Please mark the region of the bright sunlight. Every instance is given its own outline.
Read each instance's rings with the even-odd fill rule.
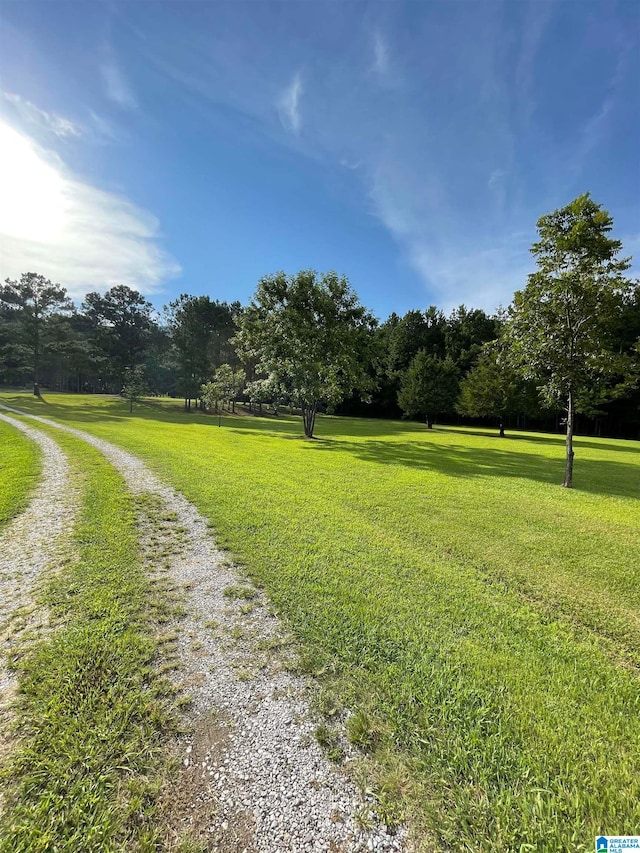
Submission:
[[[2,154],[0,161],[0,232],[18,238],[37,241],[52,242],[61,234],[65,220],[66,202],[63,190],[64,182],[60,174],[41,158],[34,145],[25,137],[4,123],[0,123],[0,150]]]

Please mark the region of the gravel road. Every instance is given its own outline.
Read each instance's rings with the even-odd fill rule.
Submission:
[[[27,508],[5,527],[0,538],[0,634],[3,654],[0,658],[0,706],[4,706],[15,685],[13,676],[7,670],[6,661],[11,652],[15,623],[15,614],[31,606],[34,588],[43,569],[52,562],[63,534],[71,529],[76,507],[75,492],[70,482],[68,462],[64,453],[49,436],[17,419],[0,412],[0,419],[23,432],[39,445],[42,452],[43,464],[42,477]]]
[[[408,852],[409,846],[404,828],[389,832],[374,819],[371,802],[363,798],[343,768],[329,762],[313,735],[318,722],[309,709],[309,683],[283,669],[281,657],[274,651],[285,642],[279,620],[271,614],[266,600],[258,594],[216,548],[205,519],[184,496],[162,483],[138,458],[85,432],[32,415],[33,419],[65,431],[99,449],[124,478],[133,494],[153,495],[155,517],[169,520],[180,537],[180,547],[168,549],[167,578],[183,589],[186,616],[171,626],[177,634],[178,676],[187,687],[193,703],[187,712],[190,732],[178,741],[182,771],[171,795],[176,835],[187,829],[213,853],[313,853]],[[64,488],[64,458],[51,440],[40,435],[46,460],[42,499],[50,506],[49,536],[61,517],[53,511]],[[26,538],[27,552],[39,552],[45,541]],[[25,536],[34,526],[25,523]],[[150,527],[145,535],[158,537]],[[242,587],[234,598],[233,588]]]

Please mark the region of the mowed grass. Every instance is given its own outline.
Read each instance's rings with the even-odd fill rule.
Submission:
[[[391,819],[407,813],[427,840],[425,849],[527,851],[590,850],[595,834],[636,834],[640,820],[640,449],[634,442],[577,439],[574,491],[562,490],[563,444],[560,436],[519,434],[503,440],[488,432],[451,428],[429,431],[417,424],[334,418],[318,419],[318,442],[301,440],[299,419],[223,418],[223,422],[153,402],[128,415],[125,402],[112,399],[52,395],[42,404],[16,394],[8,402],[66,421],[127,447],[177,487],[209,517],[221,540],[265,588],[304,646],[304,663],[355,712],[350,735],[372,752],[381,769],[375,780],[381,809]]]
[[[0,530],[27,505],[30,495],[36,484],[41,472],[41,462],[38,446],[25,435],[4,421],[0,421]]]
[[[112,851],[152,851],[160,848],[156,804],[164,767],[168,717],[162,684],[152,674],[157,645],[153,638],[153,618],[165,605],[138,561],[135,508],[121,478],[95,449],[58,431],[44,428],[63,447],[73,465],[83,504],[72,534],[67,562],[46,581],[41,603],[49,608],[54,628],[25,646],[16,666],[19,681],[18,738],[0,776],[5,798],[0,823],[0,852],[5,853],[108,853]]]

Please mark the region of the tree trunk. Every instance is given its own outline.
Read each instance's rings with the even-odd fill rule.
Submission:
[[[317,408],[317,404],[315,401],[310,404],[303,402],[301,406],[305,436],[309,438],[313,438],[313,433]]]
[[[133,398],[131,397],[129,401],[130,402],[130,406],[129,411],[131,414],[133,410]]]
[[[34,337],[34,349],[33,353],[34,357],[33,382],[33,394],[40,398],[39,379],[39,326],[38,324],[40,319],[36,318],[35,332]]]
[[[575,407],[572,392],[569,392],[568,398],[567,415],[566,440],[566,454],[565,477],[562,485],[566,488],[572,488],[573,482],[573,464],[574,460],[573,441],[575,411]]]
[[[431,417],[432,416],[427,415],[426,418],[426,424],[428,429],[433,429],[433,421]]]

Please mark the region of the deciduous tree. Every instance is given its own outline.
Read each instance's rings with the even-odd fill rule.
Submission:
[[[355,389],[366,390],[372,382],[365,369],[366,362],[365,353],[375,321],[371,315],[360,303],[346,278],[330,272],[319,275],[314,271],[308,270],[290,276],[282,272],[261,279],[251,303],[242,316],[236,341],[241,355],[248,360],[255,359],[258,376],[271,376],[291,389],[291,397],[301,407],[305,436],[312,438],[319,404],[336,405]]]
[[[506,415],[521,414],[537,415],[539,411],[536,387],[530,382],[526,382],[516,373],[499,341],[485,344],[475,365],[460,382],[460,392],[456,405],[456,412],[469,417],[493,417],[498,419],[500,437],[505,437],[504,420]]]
[[[404,376],[398,398],[399,405],[407,415],[425,417],[428,428],[431,429],[434,421],[439,414],[453,411],[458,394],[458,371],[451,358],[443,359],[422,350],[414,358]]]
[[[550,404],[562,404],[566,411],[566,456],[563,486],[572,488],[574,455],[573,440],[576,410],[588,410],[594,397],[601,399],[615,392],[616,385],[625,383],[633,366],[631,356],[621,352],[616,343],[614,332],[625,305],[638,285],[623,275],[630,265],[629,259],[617,257],[622,247],[621,242],[609,236],[613,223],[612,217],[586,193],[566,206],[540,218],[537,224],[539,238],[531,248],[539,269],[529,277],[526,287],[516,293],[509,314],[506,332],[513,364],[523,377],[536,382],[544,399]]]

